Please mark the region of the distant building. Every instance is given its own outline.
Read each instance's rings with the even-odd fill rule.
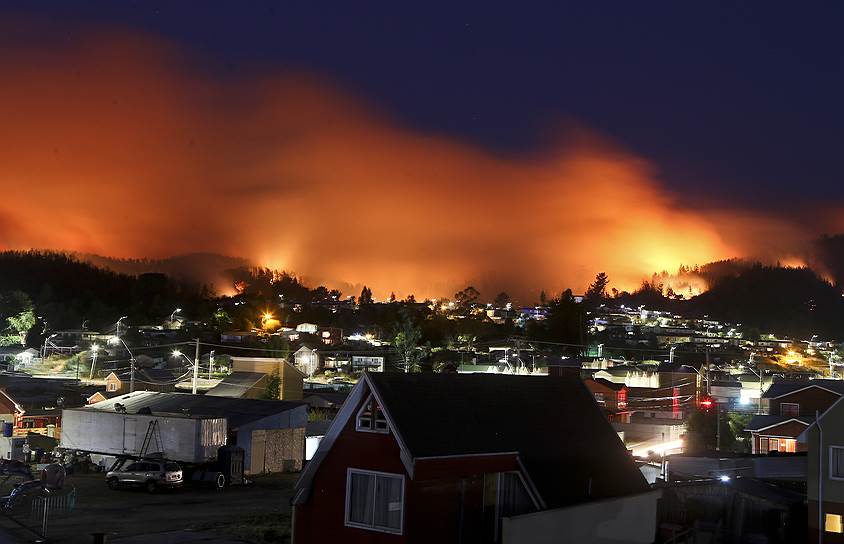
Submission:
[[[268,386],[271,379],[277,375],[279,380],[279,400],[302,400],[304,374],[298,370],[284,358],[250,357],[232,357],[232,373],[226,377],[216,386],[208,391],[205,395],[235,398],[241,398],[262,399],[266,398]]]
[[[293,541],[299,544],[330,542],[536,542],[526,535],[540,535],[542,542],[552,542],[563,531],[575,531],[574,520],[603,514],[578,509],[596,501],[618,501],[606,518],[579,528],[578,541],[593,541],[589,532],[604,523],[617,524],[603,529],[627,536],[626,542],[652,542],[655,532],[657,493],[653,493],[579,377],[535,377],[491,375],[364,373],[335,419],[297,483],[294,496]]]
[[[152,391],[165,392],[174,391],[177,382],[176,377],[172,372],[166,369],[140,368],[136,368],[134,374],[134,391]],[[129,393],[131,388],[132,376],[130,369],[125,371],[115,372],[110,372],[106,378],[106,393],[117,395]]]
[[[257,339],[257,333],[250,331],[229,331],[221,333],[221,342],[226,343],[242,343]]]
[[[296,331],[300,333],[317,334],[319,327],[318,325],[311,323],[302,323],[296,326]]]

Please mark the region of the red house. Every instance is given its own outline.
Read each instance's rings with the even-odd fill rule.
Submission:
[[[626,385],[622,383],[615,383],[602,378],[588,378],[583,381],[593,395],[597,404],[604,410],[610,422],[630,423],[630,413],[628,409],[628,389]]]
[[[501,518],[645,491],[649,487],[579,376],[543,377],[487,375],[364,373],[297,483],[293,501],[293,540],[295,544],[334,542],[500,542]]]
[[[748,424],[746,430],[751,432],[752,440],[752,453],[757,454],[766,454],[773,451],[788,453],[806,451],[806,445],[799,443],[797,439],[814,421],[816,413],[823,413],[844,395],[844,381],[821,379],[819,380],[774,382],[762,396],[763,408],[767,407],[767,414],[754,416]]]

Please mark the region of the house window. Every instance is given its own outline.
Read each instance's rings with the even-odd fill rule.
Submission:
[[[833,533],[844,533],[844,524],[842,524],[842,515],[838,514],[831,514],[827,513],[825,516],[825,531]]]
[[[795,417],[799,416],[799,403],[781,403],[780,406],[781,415],[784,416]]]
[[[117,389],[117,384],[113,382],[109,382],[107,385],[107,391],[112,392],[116,391]]]
[[[354,469],[349,468],[347,475],[345,524],[349,526],[397,534],[402,534],[403,522],[404,475]]]
[[[627,394],[626,390],[622,389],[618,391],[617,398],[617,406],[622,409],[627,407]]]
[[[783,453],[792,453],[796,452],[796,439],[784,438],[760,438],[760,444],[759,453],[763,454],[775,451]]]
[[[830,446],[830,478],[837,479],[844,479],[844,447],[840,446]]]
[[[360,409],[357,415],[356,430],[365,432],[388,433],[389,431],[386,419],[380,406],[374,396],[370,396]]]
[[[596,392],[595,394],[594,392],[594,397],[597,403],[601,405],[603,405],[605,402],[604,394],[600,392]]]

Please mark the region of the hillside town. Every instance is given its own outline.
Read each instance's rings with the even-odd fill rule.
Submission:
[[[578,525],[578,541],[598,541],[602,531],[623,532],[629,542],[699,542],[702,537],[728,543],[752,534],[766,542],[793,542],[841,527],[844,511],[835,500],[838,459],[822,452],[835,450],[836,417],[844,417],[842,344],[816,336],[789,339],[706,316],[697,318],[616,303],[611,297],[589,305],[588,295],[571,297],[571,303],[583,309],[578,342],[564,343],[529,336],[556,311],[552,303],[517,308],[503,296],[485,305],[469,287],[452,301],[378,301],[367,298],[309,302],[281,300],[258,314],[251,329],[224,329],[187,318],[177,307],[162,321],[141,323],[122,316],[106,330],[46,330],[39,348],[11,345],[0,348],[4,436],[0,438],[0,457],[36,470],[58,461],[70,474],[99,473],[103,488],[137,484],[154,493],[202,482],[222,489],[271,475],[289,475],[290,523],[282,532],[295,542],[368,541],[375,531],[415,541],[443,536],[467,542],[553,542],[557,533],[585,515],[595,523]],[[453,334],[443,344],[422,343],[419,326],[402,317],[392,333],[362,323],[349,329],[337,327],[338,311],[360,316],[373,309],[399,307],[399,317],[415,310],[448,325],[481,324],[483,335]],[[160,481],[136,468],[151,459],[173,464],[179,475]],[[120,470],[148,475],[134,481]]]

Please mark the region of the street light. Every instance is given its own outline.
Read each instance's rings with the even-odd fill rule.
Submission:
[[[99,345],[93,344],[90,349],[93,353],[92,358],[92,362],[89,374],[89,381],[93,380],[93,374],[99,349]]]
[[[52,342],[49,341],[54,337],[58,336],[58,333],[54,333],[45,338],[44,345],[42,352],[42,358],[46,358],[47,356],[47,344]]]
[[[182,311],[181,308],[176,308],[170,315],[170,322],[173,322],[176,314]]]
[[[134,392],[135,378],[135,359],[133,354],[124,340],[118,336],[114,336],[109,338],[108,343],[114,345],[122,344],[130,356],[130,393]]]
[[[175,348],[172,352],[172,356],[177,358],[182,357],[194,368],[192,383],[192,394],[197,394],[198,368],[198,363],[199,349],[197,344],[197,358],[193,361],[187,356],[179,350]]]
[[[116,335],[119,339],[120,335],[120,327],[121,321],[128,318],[128,316],[122,316],[117,320],[116,325]]]
[[[752,366],[755,353],[751,351],[749,358],[747,367],[753,374],[759,378],[759,398],[758,403],[757,414],[762,414],[762,403],[763,385],[763,381],[761,369],[757,368],[755,370]]]

